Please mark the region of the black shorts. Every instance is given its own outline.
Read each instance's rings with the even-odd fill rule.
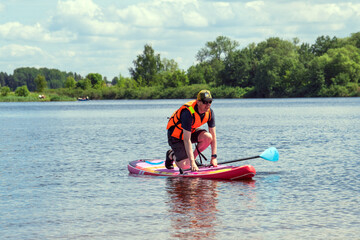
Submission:
[[[188,158],[184,144],[184,142],[182,139],[178,139],[170,136],[168,139],[168,142],[170,146],[174,152],[176,157],[176,160],[177,162],[182,160]],[[198,137],[200,133],[206,131],[205,129],[198,129],[200,128],[196,129],[194,133],[191,134],[191,142],[194,143],[198,143]]]

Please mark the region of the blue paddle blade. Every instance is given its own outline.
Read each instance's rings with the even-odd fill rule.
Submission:
[[[271,147],[269,148],[263,152],[260,156],[262,158],[269,161],[278,161],[279,159],[279,154],[278,150],[274,147]]]

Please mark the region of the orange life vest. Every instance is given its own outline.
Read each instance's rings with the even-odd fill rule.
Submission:
[[[191,129],[192,134],[198,127],[199,127],[206,123],[210,118],[211,120],[211,113],[210,109],[206,112],[204,117],[201,121],[201,118],[199,114],[195,111],[196,100],[193,100],[186,103],[173,113],[169,120],[167,125],[167,129],[171,128],[172,126],[176,126],[175,127],[171,135],[171,136],[179,139],[183,139],[183,129],[180,121],[180,117],[182,110],[187,109],[189,110],[193,118]]]

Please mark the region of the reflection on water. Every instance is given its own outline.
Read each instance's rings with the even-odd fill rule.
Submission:
[[[214,239],[216,234],[215,229],[216,224],[219,224],[216,217],[217,208],[216,205],[218,201],[217,181],[208,181],[201,179],[179,178],[168,178],[166,188],[169,198],[168,202],[171,222],[171,226],[174,230],[172,237],[183,239]]]
[[[255,187],[255,180],[242,181],[210,180],[194,178],[168,178],[166,181],[166,189],[169,199],[167,203],[169,210],[169,214],[171,221],[169,225],[172,229],[171,237],[179,239],[218,239],[217,233],[221,232],[221,229],[224,225],[218,217],[219,208],[218,205],[220,197],[223,202],[227,202],[226,197],[220,195],[226,194],[225,196],[229,195],[228,184],[236,185],[239,190],[237,193],[239,202],[237,204],[242,206],[247,209],[254,209],[256,206],[256,194],[253,190]],[[235,198],[228,199],[227,207],[231,207]]]

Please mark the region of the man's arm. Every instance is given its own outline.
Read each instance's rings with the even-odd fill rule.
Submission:
[[[192,147],[191,138],[191,132],[184,129],[183,130],[184,144],[188,158],[189,158],[191,171],[198,171],[198,168],[196,163],[195,160]]]
[[[213,128],[209,128],[209,131],[212,136],[213,139],[211,143],[211,149],[212,155],[217,154],[217,146],[216,131],[216,127],[211,127]],[[213,158],[212,156],[210,164],[211,163],[215,168],[217,165],[217,158]]]

